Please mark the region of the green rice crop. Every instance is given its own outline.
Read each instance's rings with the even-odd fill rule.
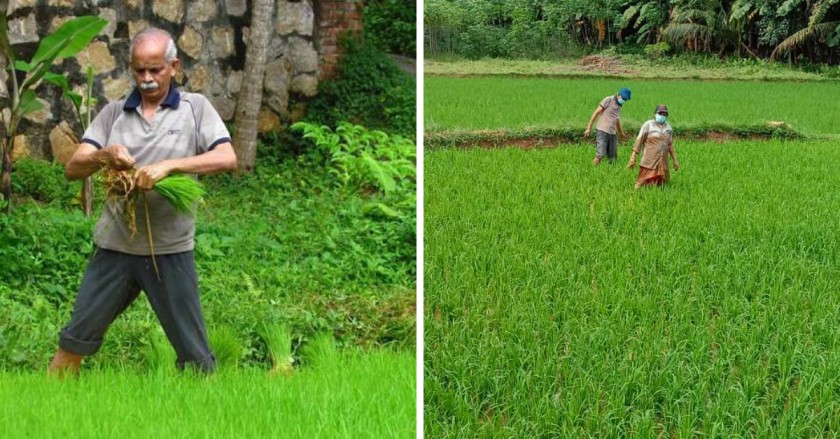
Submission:
[[[343,351],[328,359],[320,359],[318,369],[304,368],[290,376],[271,375],[259,370],[225,369],[210,377],[200,377],[188,373],[150,374],[142,375],[127,371],[108,369],[85,372],[77,379],[59,381],[28,372],[0,372],[0,437],[147,438],[151,437],[314,438],[415,438],[415,363],[413,354],[378,351],[373,352]]]
[[[616,93],[620,87],[626,86],[632,89],[632,98],[622,110],[622,122],[630,133],[651,117],[657,104],[664,103],[669,107],[670,119],[676,129],[702,125],[720,125],[735,126],[762,125],[769,121],[783,121],[804,134],[828,134],[837,132],[834,112],[826,110],[830,104],[826,97],[833,95],[837,85],[825,82],[667,81],[608,79],[494,78],[483,77],[465,78],[427,77],[424,81],[424,117],[426,130],[467,130],[534,127],[578,127],[582,134],[592,113],[604,97]]]
[[[536,150],[437,150],[425,152],[425,425],[427,437],[833,437],[840,431],[840,193],[840,148],[829,142],[740,141],[721,144],[678,141],[676,145],[682,168],[665,188],[632,189],[636,171],[625,169],[629,148],[619,148],[619,164],[591,166],[592,146]]]
[[[171,175],[157,182],[153,189],[167,199],[178,212],[187,213],[194,212],[198,204],[204,195],[204,191],[200,183],[194,177],[186,175]]]

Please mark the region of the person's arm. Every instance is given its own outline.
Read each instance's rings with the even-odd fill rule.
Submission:
[[[588,138],[591,132],[591,128],[596,118],[604,111],[604,107],[603,107],[599,105],[593,113],[587,125],[587,127],[584,133],[584,138]]]
[[[65,175],[67,179],[72,180],[85,178],[95,173],[105,165],[118,170],[128,169],[134,166],[134,159],[129,153],[126,147],[122,145],[112,145],[99,149],[89,143],[83,142],[78,145],[76,150],[65,166]]]
[[[145,190],[150,190],[157,182],[173,173],[180,173],[206,175],[236,170],[237,166],[237,159],[231,143],[226,142],[218,145],[212,150],[202,154],[190,157],[165,160],[139,168],[135,173],[135,177],[138,187]]]
[[[624,133],[621,125],[620,118],[616,119],[616,129],[619,136],[619,139],[624,138],[625,134]]]
[[[636,158],[639,153],[640,148],[643,144],[646,139],[646,129],[647,124],[643,124],[637,137],[634,143],[631,155],[628,163],[627,168],[634,168],[636,164]]]
[[[669,153],[673,161],[675,170],[678,171],[679,169],[679,163],[676,155],[674,145],[672,141],[669,146]]]

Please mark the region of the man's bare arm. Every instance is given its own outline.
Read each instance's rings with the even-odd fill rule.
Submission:
[[[139,168],[135,175],[138,187],[147,190],[151,189],[155,183],[173,173],[181,173],[207,175],[236,170],[237,166],[237,160],[231,142],[226,142],[216,146],[213,150],[196,156],[183,158],[166,160]]]
[[[112,145],[99,149],[88,143],[83,142],[78,145],[76,150],[65,166],[65,174],[66,178],[72,180],[85,178],[93,174],[106,165],[115,169],[128,169],[134,166],[134,159],[123,145]]]

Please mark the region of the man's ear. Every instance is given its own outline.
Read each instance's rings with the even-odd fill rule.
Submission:
[[[171,75],[174,79],[180,67],[180,60],[176,58],[171,63]]]

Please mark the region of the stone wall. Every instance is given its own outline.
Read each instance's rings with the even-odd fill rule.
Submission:
[[[128,51],[130,40],[138,32],[149,25],[168,30],[176,40],[182,67],[175,81],[185,90],[205,94],[226,121],[232,120],[244,65],[251,4],[246,0],[10,0],[8,15],[10,40],[23,59],[30,59],[40,39],[72,17],[87,15],[97,15],[108,20],[109,24],[90,46],[73,59],[66,59],[52,70],[65,74],[78,91],[82,91],[85,80],[83,72],[91,65],[96,75],[94,94],[100,98],[99,107],[111,101],[120,99],[131,91],[133,83],[128,70]],[[311,97],[316,93],[318,81],[332,75],[339,55],[337,38],[343,31],[361,31],[361,0],[310,0],[294,1],[278,0],[275,7],[274,32],[268,51],[260,129],[264,132],[279,128],[282,120],[289,119],[289,97]],[[70,104],[63,99],[57,88],[47,84],[37,90],[45,105],[44,109],[27,117],[21,126],[13,150],[14,157],[29,155],[48,159],[67,157],[66,150],[76,148],[67,131],[80,131]],[[7,71],[0,72],[0,97],[7,108],[9,80]]]

